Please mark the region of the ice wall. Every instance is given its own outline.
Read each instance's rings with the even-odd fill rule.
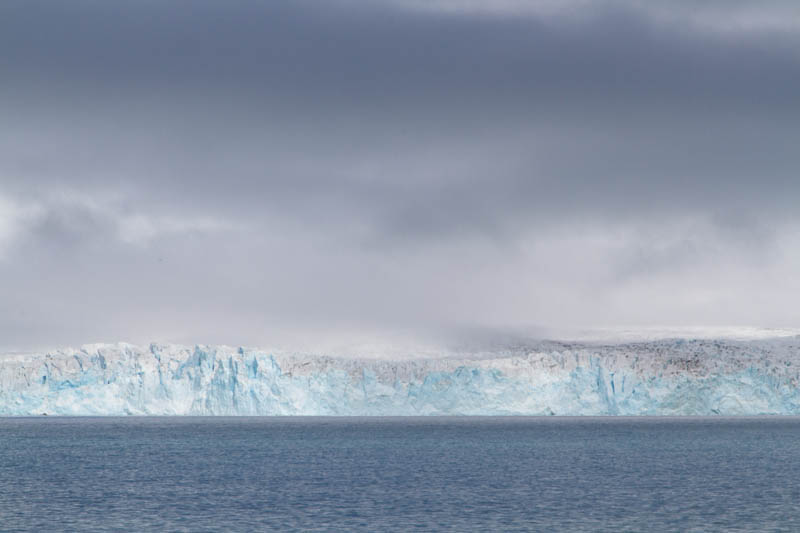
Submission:
[[[419,360],[358,359],[281,353],[224,347],[152,345],[145,349],[126,344],[96,345],[50,353],[0,356],[0,415],[375,415],[713,415],[800,414],[800,337],[744,342],[720,340],[674,340],[606,345],[547,343],[489,354]]]

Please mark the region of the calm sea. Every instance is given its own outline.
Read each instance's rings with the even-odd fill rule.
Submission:
[[[0,419],[0,530],[145,531],[367,530],[372,531],[444,530],[635,531],[800,531],[800,418],[723,419],[575,418],[43,418]]]

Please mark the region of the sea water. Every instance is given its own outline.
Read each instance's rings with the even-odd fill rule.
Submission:
[[[363,530],[368,531],[448,530],[515,531],[705,531],[800,530],[800,418],[290,418],[37,418],[0,418],[0,530],[147,531]]]

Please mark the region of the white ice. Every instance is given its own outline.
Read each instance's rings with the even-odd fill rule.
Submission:
[[[542,342],[531,346],[458,358],[357,359],[226,347],[157,345],[142,348],[127,344],[102,344],[47,353],[0,355],[0,415],[387,415],[714,415],[800,414],[800,336],[753,340],[679,339],[615,343],[588,343]]]

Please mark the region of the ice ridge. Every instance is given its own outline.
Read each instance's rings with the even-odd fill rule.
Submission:
[[[153,344],[145,349],[129,344],[101,344],[46,353],[0,356],[0,415],[398,415],[725,415],[800,414],[800,337],[748,341],[704,339],[679,339],[620,344],[548,343],[480,356],[392,360],[344,358],[203,345],[193,347]]]

